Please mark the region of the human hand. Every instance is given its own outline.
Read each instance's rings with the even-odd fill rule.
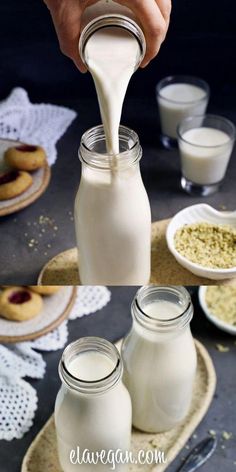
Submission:
[[[171,0],[114,0],[118,3],[131,9],[139,21],[145,36],[147,48],[145,56],[143,61],[140,67],[146,67],[151,60],[158,54],[161,45],[165,38],[169,26],[171,10]]]
[[[44,0],[50,11],[57,34],[61,50],[63,53],[72,59],[81,72],[86,72],[86,68],[78,52],[78,45],[80,34],[81,24],[81,20],[83,13],[87,6],[97,2],[99,0]],[[140,67],[145,67],[157,54],[163,41],[164,41],[169,24],[171,9],[171,0],[115,0],[116,2],[129,8],[134,12],[142,27],[146,39],[147,49],[145,57]]]

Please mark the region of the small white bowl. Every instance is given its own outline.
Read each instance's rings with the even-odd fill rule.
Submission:
[[[209,308],[206,302],[205,296],[207,288],[207,286],[201,286],[199,287],[198,296],[200,305],[204,312],[207,318],[215,325],[220,329],[232,335],[236,335],[236,327],[233,326],[221,320],[213,314],[211,313]]]
[[[198,204],[186,208],[176,214],[172,219],[167,228],[166,235],[167,244],[169,249],[179,264],[197,276],[203,277],[214,280],[221,280],[236,277],[236,267],[225,269],[217,269],[205,267],[199,264],[190,261],[176,250],[174,242],[174,237],[177,230],[185,225],[193,224],[199,222],[207,222],[213,224],[222,224],[229,225],[236,228],[236,211],[230,212],[223,211],[218,211],[206,204]]]

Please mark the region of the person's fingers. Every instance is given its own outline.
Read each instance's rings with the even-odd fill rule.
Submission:
[[[141,25],[146,39],[147,49],[145,57],[140,67],[144,67],[156,56],[165,37],[168,26],[166,20],[169,16],[169,0],[132,0],[132,2],[129,0],[116,0],[116,2],[124,5],[131,9],[134,13],[139,21]],[[163,13],[163,15],[158,5],[160,2]]]
[[[172,7],[171,0],[155,0],[167,25],[169,25],[170,18],[171,12]]]
[[[61,51],[67,56],[72,59],[81,72],[86,72],[86,68],[79,54],[78,47],[81,23],[81,17],[85,8],[89,5],[96,2],[93,0],[44,0],[50,11],[59,41]]]
[[[59,42],[60,48],[64,54],[72,59],[81,72],[85,72],[86,69],[79,55],[78,48],[78,44],[80,31],[81,13],[81,9],[78,0],[44,0],[50,11]]]
[[[50,10],[59,41],[62,52],[72,59],[81,72],[85,72],[86,68],[79,55],[78,44],[80,35],[81,21],[82,14],[86,7],[96,2],[98,0],[44,0]],[[131,0],[114,0],[118,3],[125,5],[133,10],[143,29],[147,45],[147,51],[141,67],[145,67],[150,61],[157,54],[166,34],[168,28],[171,6],[171,0]]]

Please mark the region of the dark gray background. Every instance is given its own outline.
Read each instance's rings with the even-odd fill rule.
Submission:
[[[157,58],[144,71],[140,71],[136,74],[129,88],[128,96],[139,97],[153,97],[153,89],[157,81],[162,77],[172,74],[188,74],[200,76],[210,83],[214,96],[218,95],[222,101],[229,100],[230,104],[235,106],[236,87],[236,71],[235,52],[236,30],[235,26],[236,8],[235,0],[199,0],[173,0],[173,6],[169,31],[166,39]],[[0,8],[0,98],[4,98],[14,86],[19,85],[25,87],[30,93],[33,100],[41,100],[50,99],[91,97],[96,95],[92,90],[91,81],[86,76],[79,74],[71,61],[60,53],[53,27],[48,10],[42,0],[1,0]]]
[[[219,439],[217,450],[212,458],[201,470],[209,472],[231,472],[235,471],[236,451],[236,437],[235,414],[236,394],[235,357],[236,345],[233,337],[220,331],[207,321],[198,305],[196,289],[192,289],[195,312],[192,324],[193,335],[202,342],[208,350],[214,362],[218,380],[217,387],[213,402],[206,416],[196,431],[197,438],[189,441],[190,448],[208,435],[208,431],[212,429],[216,431]],[[62,351],[42,354],[47,364],[45,379],[29,382],[38,390],[39,404],[33,426],[23,439],[9,442],[0,441],[0,472],[19,472],[23,457],[28,447],[38,432],[53,412],[55,398],[60,385],[57,371],[57,367]],[[78,320],[69,322],[69,342],[83,336],[92,335],[104,337],[115,342],[126,334],[131,324],[130,303],[136,291],[135,287],[112,288],[112,298],[110,303],[103,309],[93,315],[86,316]],[[174,463],[169,467],[168,472],[176,472],[177,466],[181,463],[181,458],[186,456],[189,450],[184,449]],[[223,431],[232,432],[234,436],[230,441],[224,441],[220,439]],[[216,343],[220,343],[230,348],[229,352],[221,353],[216,350]]]

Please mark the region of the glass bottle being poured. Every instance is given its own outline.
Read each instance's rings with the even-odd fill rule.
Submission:
[[[133,13],[128,8],[121,6],[110,0],[102,0],[97,3],[87,8],[83,18],[83,28],[79,43],[79,49],[81,57],[83,61],[92,75],[95,85],[106,139],[107,153],[112,156],[112,166],[116,168],[117,162],[116,156],[118,156],[120,151],[119,142],[119,128],[124,98],[131,77],[142,61],[145,55],[146,47],[145,39],[142,30],[135,20]]]

